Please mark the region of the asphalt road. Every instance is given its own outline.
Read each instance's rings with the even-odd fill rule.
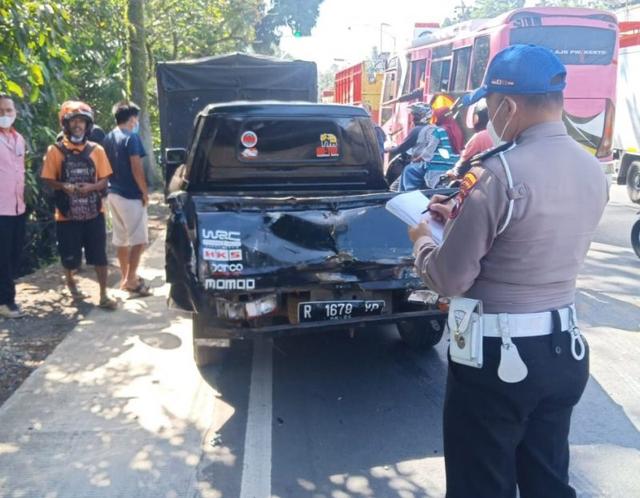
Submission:
[[[164,308],[165,285],[154,298],[129,302],[122,311],[114,314],[96,311],[58,347],[47,362],[0,408],[0,497],[75,497],[329,498],[366,497],[394,498],[439,497],[444,496],[444,469],[441,438],[441,419],[446,371],[445,340],[427,354],[418,354],[403,346],[392,327],[369,329],[351,338],[346,332],[257,342],[225,350],[216,364],[199,372],[191,362],[189,317]],[[592,377],[575,414],[571,438],[571,479],[580,497],[640,497],[640,262],[630,249],[629,235],[636,211],[621,187],[613,186],[611,200],[580,279],[577,299],[581,322],[592,349]],[[144,277],[162,279],[162,247],[157,244],[148,257]]]

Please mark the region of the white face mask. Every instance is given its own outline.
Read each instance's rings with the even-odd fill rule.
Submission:
[[[506,101],[504,98],[497,109],[492,118],[490,118],[487,124],[487,130],[493,142],[496,147],[503,145],[506,141],[502,139],[511,122],[512,116],[508,120],[503,129],[501,134],[499,135],[495,129],[493,122],[493,120],[500,110],[502,106]]]
[[[0,128],[10,128],[13,124],[16,118],[16,116],[15,115],[11,116],[6,116],[6,115],[0,117]]]

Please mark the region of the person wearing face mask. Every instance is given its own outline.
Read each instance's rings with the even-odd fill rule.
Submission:
[[[577,495],[569,483],[569,432],[572,409],[580,399],[589,376],[589,349],[580,332],[575,307],[576,279],[608,199],[607,181],[598,160],[569,136],[562,120],[566,69],[550,50],[535,45],[513,45],[497,53],[488,67],[483,86],[465,99],[470,105],[485,97],[490,119],[487,130],[501,146],[480,156],[463,179],[458,197],[444,204],[444,196],[433,196],[429,211],[446,224],[442,245],[435,244],[427,221],[411,229],[416,268],[426,284],[440,294],[451,297],[448,326],[450,332],[449,363],[443,422],[447,498],[504,498],[529,497],[573,498]]]
[[[99,307],[110,310],[116,309],[117,303],[107,295],[108,264],[106,250],[106,227],[101,193],[106,189],[108,178],[113,173],[103,147],[88,140],[93,124],[93,112],[86,103],[77,101],[66,101],[61,107],[59,116],[64,136],[61,142],[57,142],[48,148],[42,168],[41,177],[54,191],[56,229],[58,248],[65,274],[67,287],[74,299],[81,299],[85,296],[78,290],[73,274],[80,268],[83,250],[87,264],[94,265],[100,289]]]
[[[0,94],[0,174],[2,178],[0,185],[0,232],[2,236],[0,240],[0,316],[7,318],[19,318],[23,316],[23,312],[15,300],[16,294],[14,278],[18,270],[23,246],[26,218],[24,197],[25,175],[25,142],[22,136],[14,129],[13,125],[17,115],[15,104],[10,96],[5,94]]]
[[[139,133],[139,122],[140,108],[132,101],[123,101],[114,105],[112,112],[117,126],[105,137],[104,146],[115,172],[109,181],[109,202],[113,226],[113,244],[116,248],[121,272],[120,288],[142,298],[151,294],[147,285],[137,272],[141,256],[148,242],[148,220],[147,215],[148,191],[142,160],[146,154]]]

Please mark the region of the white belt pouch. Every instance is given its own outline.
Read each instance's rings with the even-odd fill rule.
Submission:
[[[477,368],[481,368],[483,363],[483,337],[482,302],[478,300],[457,297],[451,299],[447,324],[450,336],[450,344],[449,351],[451,360],[457,363]]]

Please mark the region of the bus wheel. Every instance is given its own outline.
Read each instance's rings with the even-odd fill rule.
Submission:
[[[629,198],[632,202],[640,204],[640,161],[633,161],[630,166],[627,175],[627,190]]]

